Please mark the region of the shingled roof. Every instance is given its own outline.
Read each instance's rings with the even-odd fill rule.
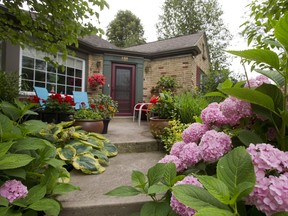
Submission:
[[[169,39],[161,40],[131,47],[121,49],[112,44],[96,35],[91,36],[87,36],[83,38],[79,39],[80,44],[85,45],[86,49],[88,48],[93,50],[97,52],[118,54],[139,56],[150,59],[172,56],[183,54],[191,54],[195,56],[201,53],[197,43],[204,34],[204,32],[200,32],[194,34],[182,36],[177,37]]]

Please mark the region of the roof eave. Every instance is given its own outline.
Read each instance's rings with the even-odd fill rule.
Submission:
[[[195,46],[184,48],[174,50],[170,50],[166,51],[149,53],[150,52],[144,52],[130,51],[122,49],[106,48],[96,47],[90,44],[83,41],[79,41],[79,48],[82,48],[82,50],[86,50],[92,52],[102,54],[106,53],[111,54],[135,56],[139,57],[143,57],[149,59],[154,59],[166,57],[176,56],[178,55],[191,54],[195,56],[199,55],[201,52],[198,46]]]

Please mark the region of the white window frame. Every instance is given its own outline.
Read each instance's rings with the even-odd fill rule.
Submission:
[[[24,49],[20,48],[19,63],[19,74],[21,78],[20,81],[20,87],[22,83],[22,68],[23,70],[22,64],[22,60],[23,56],[29,57],[34,59],[33,78],[33,87],[35,84],[35,76],[36,66],[35,61],[38,60],[45,61],[43,57],[49,57],[50,59],[54,59],[56,63],[63,64],[65,68],[67,66],[73,67],[72,68],[81,70],[82,71],[82,75],[81,80],[82,78],[81,87],[81,91],[85,91],[85,69],[86,61],[83,59],[76,57],[72,56],[68,56],[66,60],[63,62],[61,53],[56,54],[56,58],[43,52],[37,50],[31,47],[27,47],[29,48],[24,48],[27,50],[22,50]],[[47,81],[47,76],[49,72],[47,71],[47,67],[41,71],[45,72],[46,80],[42,83],[44,83],[47,89],[47,85],[52,84]],[[35,95],[35,91],[23,91],[21,90],[20,94],[23,95]],[[65,74],[65,84],[62,84],[65,86],[65,90],[68,85],[67,84],[67,74]],[[74,64],[78,64],[76,63],[80,62],[80,66],[78,67]],[[71,60],[73,60],[74,65],[71,65]],[[74,84],[73,86],[73,90],[76,90]],[[58,69],[56,69],[56,74],[58,74]],[[25,55],[25,51],[26,53],[30,52],[31,53]],[[46,90],[51,91],[51,88]],[[62,92],[63,94],[67,92]],[[69,65],[69,61],[70,61],[70,65]],[[75,75],[74,73],[74,77],[75,79]],[[57,86],[57,82],[56,80],[56,84]],[[57,90],[56,88],[55,91]]]

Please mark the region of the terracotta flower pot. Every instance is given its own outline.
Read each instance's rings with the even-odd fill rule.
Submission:
[[[75,126],[81,126],[83,130],[88,131],[86,132],[91,132],[100,133],[100,135],[103,131],[104,126],[103,121],[104,120],[92,120],[80,119],[76,119],[74,123]]]
[[[149,125],[150,123],[150,130],[152,134],[154,137],[155,138],[159,138],[162,133],[163,133],[164,129],[164,128],[169,126],[169,120],[167,119],[160,119],[157,117],[151,117],[150,120]]]

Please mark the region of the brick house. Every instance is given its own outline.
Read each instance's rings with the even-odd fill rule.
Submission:
[[[55,56],[55,60],[64,65],[64,72],[60,68],[54,68],[51,64],[44,61],[45,53],[37,51],[31,47],[23,49],[19,46],[12,45],[10,42],[0,42],[0,69],[9,72],[18,72],[21,77],[21,82],[25,82],[29,88],[21,91],[21,95],[29,95],[33,94],[33,86],[46,87],[49,91],[52,89],[59,93],[71,94],[73,90],[80,91],[89,91],[87,84],[87,77],[95,73],[102,73],[107,77],[107,81],[103,89],[103,93],[111,95],[114,100],[118,101],[119,107],[119,115],[126,116],[131,116],[133,112],[133,105],[139,101],[147,100],[151,97],[150,90],[157,82],[162,75],[170,75],[176,78],[179,85],[183,89],[191,89],[201,85],[203,75],[208,73],[209,69],[209,57],[206,38],[204,32],[200,32],[195,34],[178,37],[170,39],[157,41],[137,46],[121,49],[106,41],[97,36],[89,36],[79,39],[79,48],[70,48],[75,51],[75,56],[69,56],[65,62],[62,61],[62,57],[60,53]]]

